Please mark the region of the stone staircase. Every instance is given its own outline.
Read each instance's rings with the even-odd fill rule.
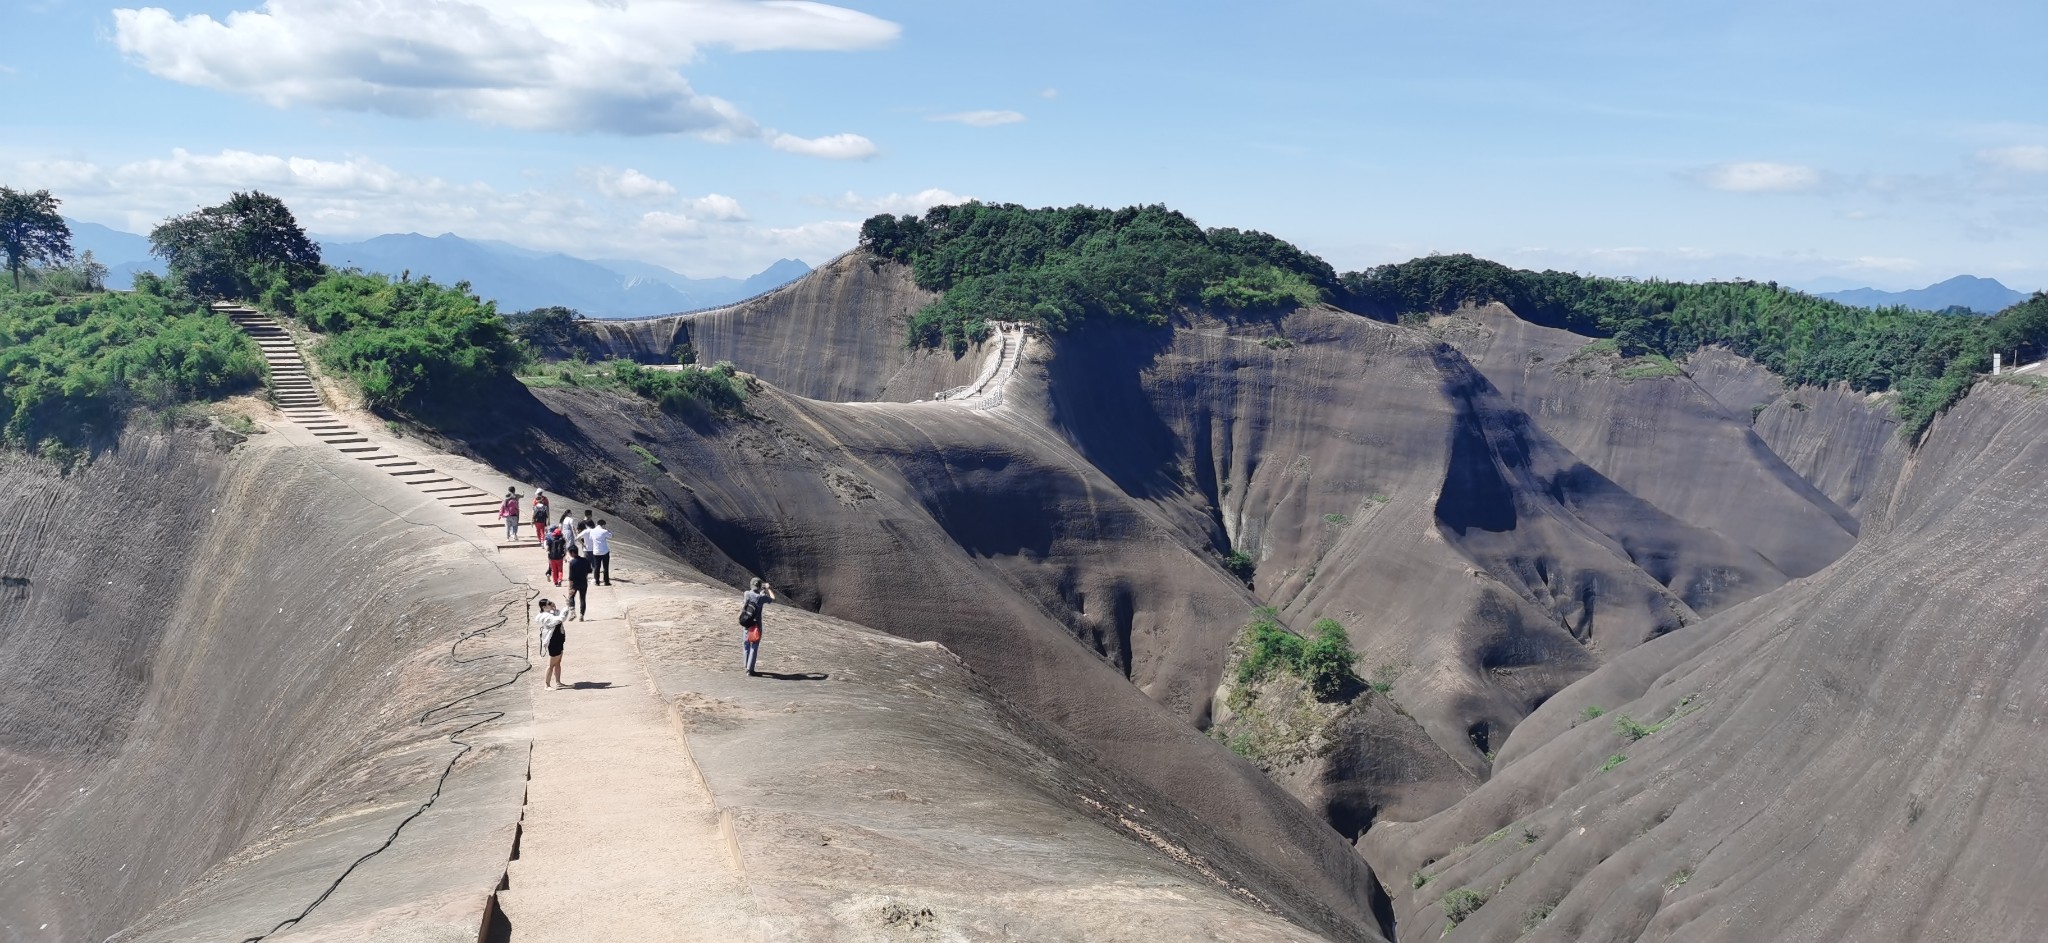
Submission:
[[[244,305],[222,302],[213,304],[214,311],[230,319],[256,342],[267,363],[271,397],[279,412],[323,442],[402,481],[464,516],[484,519],[480,527],[503,528],[496,514],[503,499],[372,442],[329,410],[303,356],[291,334],[273,318]],[[531,526],[522,523],[520,540],[498,543],[500,550],[539,546],[538,539],[531,539]]]

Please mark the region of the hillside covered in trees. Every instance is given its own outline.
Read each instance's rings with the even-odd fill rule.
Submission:
[[[1022,320],[1059,332],[1096,317],[1164,325],[1173,312],[1194,307],[1229,313],[1284,309],[1323,302],[1386,321],[1449,312],[1467,304],[1503,303],[1531,322],[1614,340],[1621,354],[1682,357],[1706,346],[1724,346],[1758,361],[1794,383],[1822,385],[1842,382],[1861,392],[1894,392],[1903,434],[1916,439],[1935,415],[1959,398],[1997,350],[2016,360],[2038,360],[2048,342],[2048,296],[2037,296],[1990,319],[1893,307],[1866,310],[1764,283],[1642,281],[1516,269],[1469,255],[1435,255],[1339,276],[1327,262],[1265,232],[1203,228],[1181,213],[1157,205],[1110,210],[1089,207],[1043,208],[973,203],[933,208],[922,217],[877,215],[862,227],[862,247],[911,267],[919,286],[945,294],[912,318],[911,344],[960,347],[986,335],[988,320]]]

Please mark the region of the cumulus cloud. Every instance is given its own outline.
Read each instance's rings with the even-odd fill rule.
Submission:
[[[1823,183],[1823,175],[1818,169],[1803,165],[1761,161],[1719,163],[1697,173],[1696,180],[1711,188],[1729,192],[1795,192],[1816,189]]]
[[[837,198],[806,198],[810,203],[869,216],[880,213],[919,215],[934,206],[964,203],[975,199],[940,188],[929,188],[912,194],[891,193],[881,197],[863,197],[849,190]]]
[[[456,233],[469,238],[496,239],[582,258],[638,258],[701,276],[753,272],[779,258],[794,256],[817,262],[853,246],[859,223],[831,220],[777,227],[755,226],[738,199],[723,194],[681,195],[673,184],[634,171],[584,171],[569,180],[510,189],[408,173],[366,158],[322,159],[231,150],[203,154],[180,149],[162,157],[108,165],[75,159],[0,161],[0,179],[24,180],[59,193],[67,215],[106,223],[143,234],[169,216],[219,202],[232,191],[258,189],[284,199],[307,230],[325,237],[357,238],[389,232]],[[632,193],[643,199],[623,200],[617,193]]]
[[[334,108],[410,117],[455,117],[518,129],[603,132],[634,135],[692,133],[712,140],[765,139],[787,151],[782,138],[722,98],[698,92],[680,71],[709,46],[739,51],[864,49],[892,42],[901,31],[896,24],[842,7],[802,0],[515,0],[483,4],[462,0],[268,0],[259,9],[234,12],[219,21],[204,13],[180,17],[158,7],[114,10],[114,42],[135,64],[164,79],[253,97],[274,106]],[[833,156],[840,134],[799,152]]]
[[[677,188],[668,182],[651,177],[635,169],[629,168],[621,171],[610,168],[598,168],[594,173],[595,184],[601,193],[614,199],[631,202],[641,202],[667,200],[677,195]]]
[[[777,133],[768,140],[773,149],[804,155],[836,160],[864,160],[878,153],[877,147],[866,137],[856,134],[840,134],[808,139],[788,134]]]
[[[1979,152],[1977,157],[1985,163],[2002,170],[2031,173],[2048,173],[2048,146],[2036,145],[2022,145],[1987,149]]]
[[[1006,110],[975,110],[964,112],[934,115],[927,120],[938,122],[952,122],[977,127],[990,127],[1024,122],[1027,118],[1019,112]]]
[[[745,221],[748,217],[737,200],[725,195],[713,193],[689,202],[690,209],[698,218],[725,222]]]

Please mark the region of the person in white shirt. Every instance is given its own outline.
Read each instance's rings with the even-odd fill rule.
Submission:
[[[573,511],[567,511],[561,521],[560,527],[570,546],[575,547],[580,546],[577,539],[580,525],[575,516]]]
[[[566,633],[563,626],[564,618],[550,599],[541,599],[538,603],[539,613],[533,621],[539,628],[541,650],[548,656],[548,666],[544,674],[544,686],[552,688],[561,686],[561,658],[565,647]]]
[[[593,559],[593,580],[598,585],[611,586],[609,541],[611,534],[605,520],[599,519],[595,526],[585,531],[586,547]]]

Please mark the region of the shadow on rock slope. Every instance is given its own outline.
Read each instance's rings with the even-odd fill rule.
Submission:
[[[1330,616],[1348,627],[1363,670],[1392,680],[1391,706],[1345,736],[1348,747],[1274,774],[1349,837],[1379,818],[1421,819],[1469,793],[1525,716],[1604,661],[1814,570],[1853,541],[1855,521],[1755,440],[1748,422],[1686,378],[1550,377],[1524,363],[1514,385],[1500,377],[1510,348],[1573,345],[1560,331],[1537,338],[1506,323],[1476,362],[1436,333],[1318,307],[1264,319],[1185,318],[1169,330],[1101,325],[1033,344],[997,410],[918,402],[977,373],[983,355],[904,350],[903,320],[924,300],[901,269],[855,253],[768,297],[713,313],[595,328],[595,350],[646,358],[690,339],[702,359],[729,359],[768,382],[744,420],[717,424],[666,417],[643,403],[590,391],[536,390],[542,408],[511,414],[508,435],[466,435],[464,445],[501,467],[573,487],[669,538],[689,562],[725,580],[763,572],[817,611],[944,643],[1030,708],[1107,754],[1152,769],[1147,780],[1208,810],[1259,805],[1257,783],[1220,749],[1197,753],[1120,693],[1135,688],[1188,731],[1208,726],[1227,649],[1256,605],[1275,605],[1295,625]],[[1221,566],[1234,550],[1256,561],[1249,586]],[[1755,491],[1748,511],[1689,495]],[[1630,476],[1641,455],[1667,453],[1656,474]],[[1598,406],[1560,413],[1545,403],[1592,396]]]

